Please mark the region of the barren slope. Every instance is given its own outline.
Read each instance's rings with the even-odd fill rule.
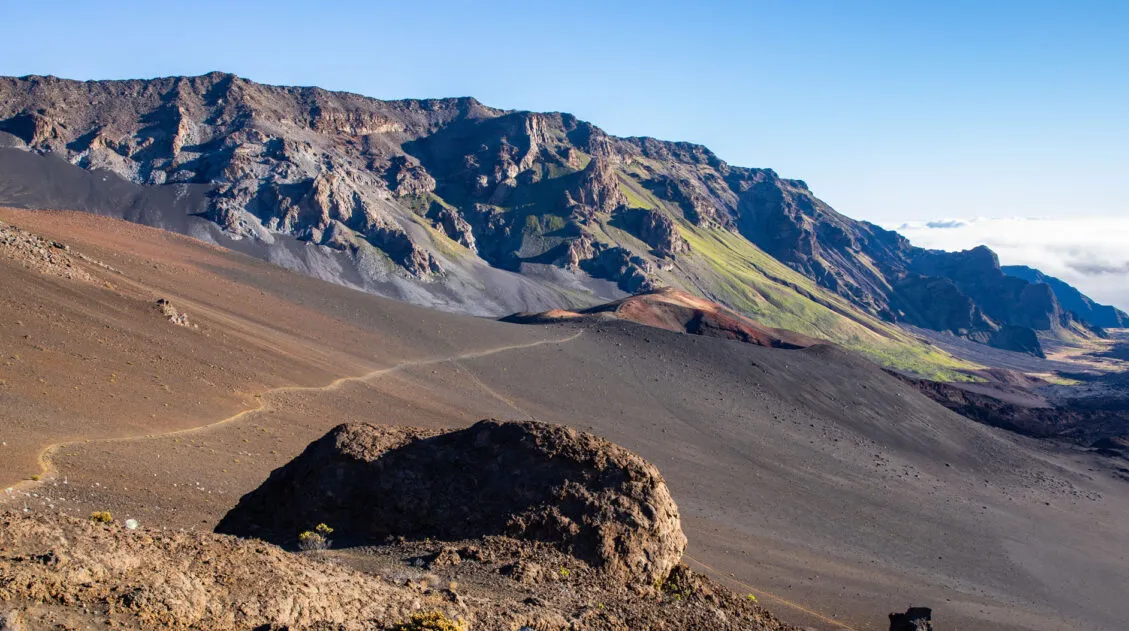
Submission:
[[[326,284],[177,236],[90,215],[2,211],[0,218],[61,242],[120,271],[84,265],[114,288],[44,275],[7,260],[1,266],[0,330],[5,353],[0,424],[5,480],[36,475],[39,449],[57,441],[47,478],[6,495],[13,507],[85,514],[103,508],[150,525],[210,529],[236,501],[329,428],[350,421],[433,427],[464,426],[482,417],[537,418],[590,430],[640,454],[662,470],[681,509],[690,543],[689,563],[758,596],[781,617],[821,628],[885,629],[885,613],[913,604],[931,605],[951,629],[1118,629],[1129,613],[1120,589],[1129,579],[1126,487],[1098,460],[989,429],[945,410],[867,362],[832,347],[778,350],[614,322],[522,326],[433,312]],[[200,329],[172,326],[151,305],[159,297],[170,298]],[[125,435],[132,440],[83,441]]]

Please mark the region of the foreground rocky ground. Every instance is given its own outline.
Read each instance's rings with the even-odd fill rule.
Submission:
[[[89,519],[5,514],[0,518],[0,601],[10,629],[130,627],[221,631],[250,629],[447,630],[625,631],[643,629],[786,631],[791,629],[757,606],[755,596],[733,593],[678,563],[685,545],[676,507],[657,469],[622,448],[574,430],[538,424],[485,422],[448,434],[369,426],[342,426],[318,442],[241,504],[221,527],[232,531],[253,527],[252,518],[269,519],[278,532],[289,518],[288,534],[320,514],[340,527],[311,523],[301,537],[286,536],[309,552],[298,555],[253,538],[139,528],[133,520],[120,525],[106,512],[93,513]],[[376,545],[330,550],[335,532],[359,541],[384,531],[388,539]],[[436,532],[482,535],[458,541],[434,540],[423,535]],[[432,457],[463,455],[465,460],[444,467]],[[487,467],[497,464],[479,478],[466,464]],[[360,501],[366,495],[380,495],[382,502]]]
[[[732,592],[678,565],[659,589],[638,595],[602,578],[588,566],[550,548],[502,538],[456,543],[417,542],[345,551],[293,553],[259,541],[205,533],[170,532],[69,518],[31,517],[8,513],[0,516],[0,614],[21,623],[12,630],[121,628],[140,629],[204,629],[218,631],[257,629],[382,630],[402,629],[599,630],[675,629],[712,630],[791,630],[746,597]],[[451,622],[448,627],[412,624],[431,615]]]

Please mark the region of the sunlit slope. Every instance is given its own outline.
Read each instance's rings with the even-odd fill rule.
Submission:
[[[957,358],[915,337],[896,326],[863,312],[843,298],[817,285],[814,281],[784,265],[738,234],[725,229],[694,226],[681,213],[653,195],[632,175],[621,173],[620,181],[630,206],[661,211],[673,219],[691,251],[678,257],[671,269],[660,272],[668,283],[717,301],[770,327],[786,329],[834,342],[861,353],[883,366],[940,380],[968,380],[972,378],[967,372],[981,366]],[[625,232],[605,225],[603,236],[623,247],[634,250],[647,247]]]

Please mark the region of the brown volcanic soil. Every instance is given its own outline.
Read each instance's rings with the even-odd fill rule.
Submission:
[[[1121,588],[1129,582],[1129,490],[1106,459],[1006,433],[953,414],[869,363],[831,346],[785,351],[647,328],[626,322],[585,319],[547,326],[518,326],[428,311],[297,276],[251,259],[142,227],[80,214],[1,211],[0,219],[44,235],[121,272],[90,265],[88,271],[113,287],[42,275],[13,262],[0,262],[0,380],[0,474],[14,482],[40,472],[36,460],[42,447],[63,440],[48,458],[57,470],[6,495],[12,508],[84,515],[101,508],[155,527],[210,529],[237,500],[334,425],[352,421],[438,428],[465,426],[480,418],[539,419],[593,432],[639,454],[660,468],[679,506],[690,547],[685,562],[759,599],[783,618],[820,629],[885,629],[887,612],[928,605],[949,629],[1120,630],[1129,613]],[[172,326],[152,305],[163,296],[201,328]]]

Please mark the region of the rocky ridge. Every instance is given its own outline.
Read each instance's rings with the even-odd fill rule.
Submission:
[[[1001,269],[1005,274],[1025,280],[1031,283],[1042,283],[1051,287],[1062,308],[1074,313],[1076,318],[1089,323],[1096,327],[1116,329],[1129,327],[1129,314],[1112,306],[1098,304],[1074,287],[1059,279],[1045,274],[1029,266],[1003,266]]]
[[[601,278],[630,293],[672,285],[721,301],[748,315],[763,316],[763,288],[750,291],[748,279],[732,279],[713,242],[741,239],[741,258],[769,254],[791,271],[778,273],[768,262],[756,272],[772,292],[788,298],[771,300],[791,318],[799,332],[824,331],[805,310],[782,305],[813,303],[832,317],[875,330],[867,316],[954,333],[1031,353],[1030,336],[998,333],[1011,326],[1051,335],[1088,335],[1097,324],[1092,315],[1064,309],[1049,286],[1006,275],[989,249],[947,253],[918,249],[896,233],[842,216],[816,197],[803,181],[781,178],[772,170],[730,166],[703,146],[644,138],[617,138],[568,114],[507,111],[488,107],[470,98],[386,101],[318,89],[265,86],[229,74],[214,74],[135,81],[74,82],[50,77],[0,78],[0,130],[28,150],[59,156],[87,170],[104,169],[135,183],[155,187],[206,187],[208,200],[199,212],[231,237],[269,244],[283,236],[346,254],[360,275],[393,274],[419,286],[450,286],[454,292],[481,292],[470,279],[453,280],[468,261],[566,286]]]

